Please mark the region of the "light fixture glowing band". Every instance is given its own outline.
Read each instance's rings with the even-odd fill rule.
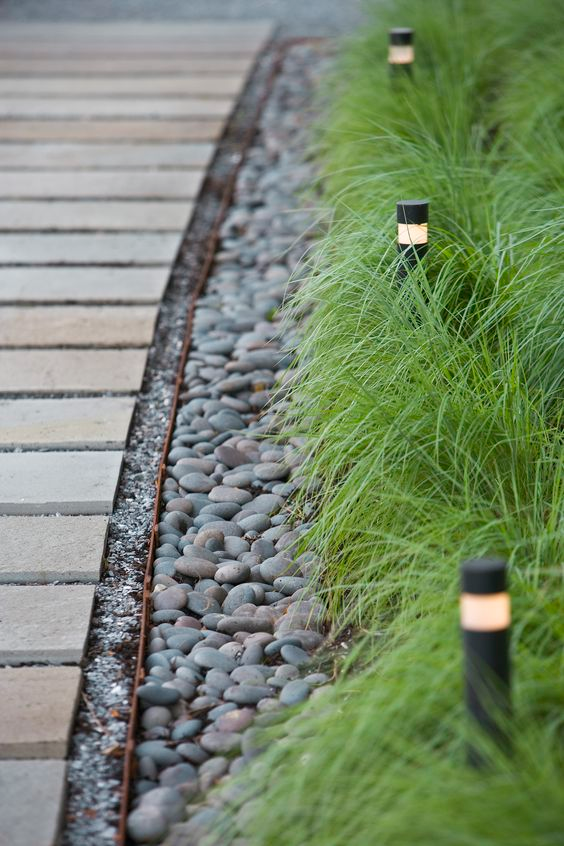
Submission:
[[[428,223],[417,224],[403,223],[398,223],[398,244],[402,246],[417,245],[428,244]]]
[[[411,66],[414,62],[415,54],[413,42],[414,38],[414,30],[410,28],[394,28],[389,31],[389,40],[388,63],[392,68],[399,67],[405,70],[411,70]]]
[[[510,598],[507,592],[507,563],[501,559],[482,558],[464,561],[461,568],[462,588],[460,605],[465,659],[465,689],[467,709],[473,720],[506,751],[509,745],[505,723],[510,711],[510,674],[509,641],[511,617]],[[468,751],[468,761],[474,766],[482,766],[483,762],[479,753],[471,746]]]
[[[388,54],[388,63],[394,65],[409,65],[413,63],[415,58],[415,54],[413,45],[398,45],[390,44]]]
[[[462,628],[467,631],[473,631],[492,632],[507,629],[511,623],[510,600],[508,593],[502,592],[488,595],[478,595],[466,593],[462,593],[460,604]]]

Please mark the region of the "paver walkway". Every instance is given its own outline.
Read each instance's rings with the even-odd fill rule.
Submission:
[[[51,846],[56,842],[64,806],[65,760],[81,683],[80,668],[125,444],[161,297],[216,141],[260,49],[270,37],[268,23],[197,23],[189,24],[4,24],[0,32],[0,539],[0,811],[0,846]]]

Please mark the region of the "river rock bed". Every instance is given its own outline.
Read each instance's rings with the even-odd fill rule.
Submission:
[[[330,680],[320,669],[316,652],[323,640],[325,610],[309,582],[315,563],[312,553],[301,551],[312,507],[302,503],[298,515],[291,497],[302,484],[300,442],[277,437],[286,405],[285,391],[292,378],[298,327],[281,316],[280,306],[299,280],[297,269],[311,239],[315,214],[296,196],[314,179],[313,165],[304,159],[312,119],[311,96],[328,60],[320,50],[301,44],[289,50],[262,115],[259,130],[239,174],[234,200],[221,229],[221,241],[207,287],[196,308],[190,354],[184,372],[184,386],[167,463],[152,581],[152,614],[144,683],[137,689],[141,711],[134,801],[128,820],[128,834],[135,843],[161,843],[172,825],[187,821],[210,788],[239,772],[256,753],[256,715],[277,712],[301,703]],[[201,809],[194,817],[194,831],[178,826],[179,843],[199,844]]]

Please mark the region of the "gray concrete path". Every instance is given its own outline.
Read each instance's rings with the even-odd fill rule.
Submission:
[[[98,579],[126,441],[161,298],[216,141],[258,53],[269,37],[269,24],[200,23],[196,25],[4,24],[0,27],[0,538],[0,781],[1,846],[55,846],[64,807],[66,754],[81,686],[81,670]]]

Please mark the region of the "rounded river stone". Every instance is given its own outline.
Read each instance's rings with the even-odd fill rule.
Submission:
[[[281,656],[286,663],[291,664],[299,668],[308,666],[310,663],[310,656],[302,648],[289,644],[285,644],[281,650]]]
[[[138,687],[137,694],[142,701],[151,705],[159,705],[166,706],[174,704],[181,698],[180,692],[173,688],[165,688],[157,684],[146,684]]]
[[[249,580],[251,573],[249,565],[239,562],[234,561],[223,564],[214,574],[214,579],[221,584],[224,583],[239,584]]]
[[[210,647],[202,647],[193,653],[193,661],[200,667],[210,669],[217,669],[222,670],[227,673],[231,673],[237,666],[236,662],[230,657]]]
[[[310,691],[310,687],[307,682],[301,679],[287,681],[280,694],[280,701],[283,705],[290,706],[296,705],[304,701],[308,698]]]
[[[272,697],[274,694],[273,689],[265,685],[253,685],[243,684],[241,685],[235,685],[227,689],[224,693],[223,697],[226,701],[235,703],[242,706],[255,705],[262,699]]]
[[[181,610],[186,606],[187,594],[182,588],[176,587],[170,587],[157,593],[153,598],[153,605],[156,611],[167,610]]]

